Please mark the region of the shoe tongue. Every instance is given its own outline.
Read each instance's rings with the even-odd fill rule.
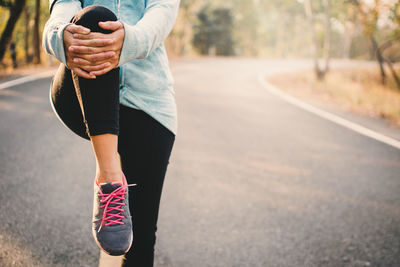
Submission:
[[[100,184],[101,190],[104,194],[109,194],[111,193],[116,189],[122,186],[120,185],[122,184],[116,183],[107,183],[105,184]]]

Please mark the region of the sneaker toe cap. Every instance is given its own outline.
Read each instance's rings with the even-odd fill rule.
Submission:
[[[97,238],[100,245],[102,249],[106,252],[111,255],[122,255],[126,253],[129,249],[131,245],[132,241],[132,236],[130,231],[119,231],[115,232],[111,231],[106,231],[98,233]]]

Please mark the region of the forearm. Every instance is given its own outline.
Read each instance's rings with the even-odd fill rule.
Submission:
[[[58,0],[56,4],[53,7],[52,12],[49,19],[46,23],[44,28],[42,40],[42,46],[45,51],[49,54],[55,56],[58,60],[66,65],[66,57],[64,47],[63,34],[65,27],[69,24],[72,17],[78,12],[82,9],[80,1],[76,0]],[[50,0],[50,6],[53,1]]]
[[[137,58],[145,58],[162,43],[171,31],[174,25],[177,16],[180,0],[150,0],[146,9],[143,18],[135,25],[130,25],[122,21],[125,31],[124,41],[118,66]]]

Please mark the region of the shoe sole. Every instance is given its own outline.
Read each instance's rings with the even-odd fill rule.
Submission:
[[[111,256],[121,256],[127,253],[130,249],[133,243],[133,232],[131,232],[130,239],[130,244],[128,248],[122,253],[121,254],[119,253],[115,253],[106,251],[97,240],[98,239],[94,238],[95,240],[95,241],[99,247],[100,248],[107,254]],[[92,228],[92,233],[94,233],[93,230]]]

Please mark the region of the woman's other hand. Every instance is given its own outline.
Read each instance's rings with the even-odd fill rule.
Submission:
[[[125,33],[124,28],[122,23],[118,21],[107,21],[105,22],[98,22],[100,27],[106,30],[111,30],[113,33],[105,34],[97,32],[85,33],[74,33],[73,37],[76,42],[69,47],[69,52],[74,54],[75,56],[73,60],[76,65],[89,72],[89,75],[98,76],[102,75],[114,68],[118,66],[121,51],[124,40]]]
[[[74,38],[74,34],[86,35],[90,34],[90,29],[84,27],[79,25],[71,24],[64,29],[63,36],[68,69],[69,68],[74,71],[77,75],[89,79],[93,79],[97,77],[89,72],[91,71],[100,70],[105,68],[111,65],[107,62],[105,60],[113,56],[115,53],[103,53],[87,55],[81,55],[71,51],[70,47],[74,46],[79,44],[79,39]],[[86,65],[77,63],[77,58],[81,56],[85,58],[96,59],[96,64]],[[95,40],[91,42],[98,46],[103,46],[110,42],[110,40]],[[103,60],[103,62],[100,61]]]

